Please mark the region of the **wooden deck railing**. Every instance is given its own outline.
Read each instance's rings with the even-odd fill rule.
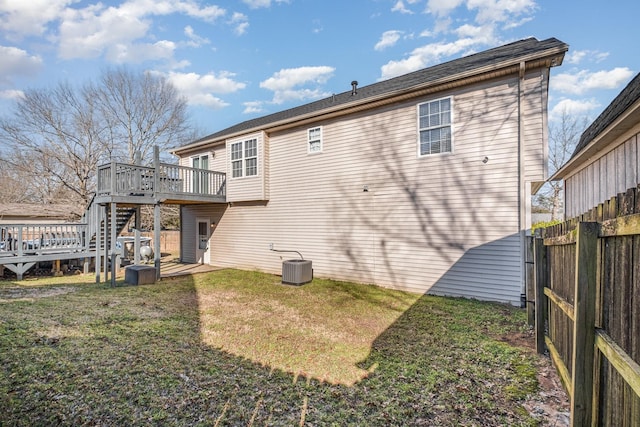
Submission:
[[[0,258],[7,259],[7,257],[21,257],[27,255],[68,252],[79,252],[88,250],[87,231],[87,224],[6,224],[0,226]]]
[[[159,163],[158,172],[155,168],[129,164],[112,162],[112,163],[98,167],[98,183],[97,192],[98,196],[148,196],[153,197],[159,193],[181,195],[190,195],[220,197],[226,197],[226,177],[225,173],[164,163]]]
[[[160,163],[160,170],[159,181],[160,185],[159,192],[166,193],[179,193],[196,194],[218,196],[225,196],[226,192],[226,177],[225,173],[170,164]]]

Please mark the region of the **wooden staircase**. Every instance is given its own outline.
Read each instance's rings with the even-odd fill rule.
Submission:
[[[105,222],[106,220],[107,230],[111,230],[112,219],[109,210],[105,212],[104,208],[98,209],[101,207],[94,204],[95,197],[93,198],[88,207],[82,220],[89,225],[89,235],[87,236],[90,240],[89,246],[92,251],[96,249],[97,233],[102,232],[100,248],[103,252],[111,247],[111,235],[110,231],[104,236]],[[136,212],[136,208],[127,206],[117,206],[115,219],[116,227],[116,235],[119,236],[123,231],[133,216]]]

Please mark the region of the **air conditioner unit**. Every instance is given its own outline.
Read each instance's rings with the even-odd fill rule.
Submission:
[[[282,283],[286,284],[301,285],[312,281],[313,277],[312,261],[300,259],[288,260],[282,262]]]

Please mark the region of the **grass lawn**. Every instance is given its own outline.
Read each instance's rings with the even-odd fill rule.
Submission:
[[[530,350],[510,345],[506,339],[525,330],[525,312],[508,306],[460,299],[425,296],[368,286],[319,279],[300,287],[282,285],[278,276],[252,272],[227,270],[166,280],[153,285],[109,287],[90,283],[91,275],[0,283],[0,426],[25,425],[202,425],[223,426],[278,425],[339,426],[438,425],[453,426],[538,425],[522,406],[524,399],[537,390],[536,369],[537,358]]]

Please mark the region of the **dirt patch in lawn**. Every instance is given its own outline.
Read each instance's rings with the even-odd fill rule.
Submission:
[[[560,427],[569,426],[570,418],[570,403],[569,398],[563,387],[560,379],[549,357],[543,356],[537,356],[538,360],[536,364],[537,370],[537,378],[539,386],[537,394],[530,397],[523,405],[526,410],[544,426],[553,426]],[[534,331],[529,331],[516,333],[503,337],[503,340],[511,345],[525,348],[532,353],[532,356],[536,356]]]
[[[38,288],[16,287],[8,287],[0,289],[0,303],[14,302],[17,301],[33,300],[37,298],[41,298],[57,296],[67,294],[78,290],[74,287],[63,286],[59,287],[46,287]]]

